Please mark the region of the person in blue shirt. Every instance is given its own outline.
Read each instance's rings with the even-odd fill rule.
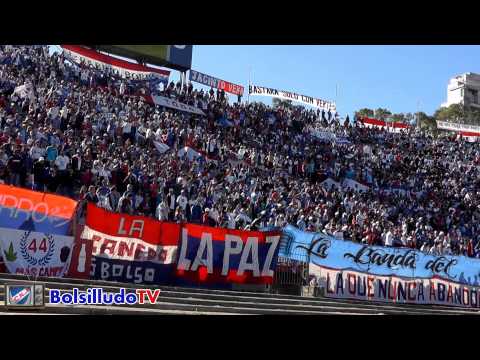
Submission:
[[[46,160],[53,163],[56,159],[58,155],[58,150],[55,146],[51,145],[49,145],[46,150],[46,155],[47,159]]]
[[[197,200],[193,200],[192,203],[190,211],[190,222],[198,224],[200,224],[202,220],[202,209]]]

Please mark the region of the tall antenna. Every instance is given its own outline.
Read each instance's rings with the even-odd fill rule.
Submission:
[[[250,100],[250,89],[252,74],[252,68],[253,67],[249,66],[249,74],[248,87],[248,91],[247,104],[249,104]]]

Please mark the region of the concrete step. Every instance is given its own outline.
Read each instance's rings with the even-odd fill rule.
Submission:
[[[112,283],[112,282],[89,280],[46,278],[43,282],[47,289],[58,289],[66,291],[76,288],[83,290],[93,287],[100,287],[106,291],[117,292],[121,287],[131,291],[140,288],[161,288],[159,302],[154,305],[136,305],[135,308],[147,309],[159,311],[184,311],[198,313],[199,311],[216,313],[220,312],[238,314],[242,313],[261,314],[316,314],[337,313],[360,314],[465,314],[479,313],[478,311],[449,307],[438,307],[426,305],[397,305],[382,303],[367,303],[359,301],[294,296],[263,293],[233,291],[159,286],[145,286],[133,284]],[[31,282],[24,276],[2,274],[0,278],[0,283],[18,283]],[[0,300],[4,299],[0,289]],[[126,305],[130,310],[133,306]],[[116,309],[121,306],[112,306]]]
[[[365,314],[376,314],[382,312],[394,315],[413,314],[424,314],[425,310],[408,309],[390,306],[363,306],[364,304],[337,303],[333,301],[323,302],[315,302],[312,304],[286,303],[273,302],[277,299],[260,299],[260,301],[256,301],[251,298],[244,299],[237,297],[229,297],[228,300],[224,299],[205,299],[203,295],[193,294],[188,297],[179,297],[176,295],[161,293],[159,298],[159,302],[166,302],[196,306],[196,305],[221,307],[246,308],[269,310],[309,311],[322,313],[329,311],[339,312],[339,311],[360,313]],[[141,306],[150,307],[156,307],[156,305],[150,304],[141,305]],[[116,292],[116,289],[108,289],[109,292]],[[63,292],[71,292],[68,290],[60,290]],[[434,314],[439,312],[431,311],[430,313]]]
[[[235,306],[243,304],[247,307],[252,307],[260,309],[272,309],[276,308],[290,310],[297,310],[302,309],[323,312],[328,309],[336,311],[354,311],[362,313],[378,313],[379,310],[391,314],[435,314],[439,313],[456,314],[460,314],[471,313],[471,311],[453,308],[439,309],[420,306],[414,307],[410,305],[393,305],[382,303],[375,304],[334,299],[297,297],[279,298],[275,295],[255,297],[250,294],[245,297],[243,292],[235,293],[235,296],[229,294],[233,292],[219,292],[212,294],[201,292],[197,292],[196,289],[188,289],[190,292],[182,291],[177,291],[175,287],[175,291],[169,290],[163,290],[161,293],[161,299],[176,303],[189,304],[198,304],[220,306],[227,304]],[[45,284],[48,288],[66,290],[70,290],[75,287],[81,290],[85,290],[93,286],[89,284],[79,284],[59,283],[50,281]],[[101,285],[100,287],[106,291],[117,292],[120,288],[116,286],[111,286]],[[131,284],[124,284],[126,289],[134,291],[136,287],[130,287]],[[14,282],[26,282],[22,280],[11,281]]]

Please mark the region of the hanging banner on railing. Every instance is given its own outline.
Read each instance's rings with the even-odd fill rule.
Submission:
[[[124,77],[135,78],[146,80],[151,79],[158,79],[167,84],[169,79],[170,71],[146,66],[119,59],[78,45],[61,45],[65,55],[77,64],[84,63],[96,68],[116,70],[120,76]]]
[[[328,110],[332,111],[336,111],[336,106],[335,102],[329,101],[324,100],[302,95],[297,94],[292,92],[285,91],[253,85],[249,85],[249,94],[252,95],[265,96],[269,96],[297,102],[309,105],[314,107]]]
[[[331,269],[326,267],[318,266],[315,272],[318,277],[315,281],[317,286],[324,288],[324,296],[330,298],[350,299],[399,304],[426,304],[472,308],[478,308],[480,300],[480,288],[446,280],[436,276],[429,279],[413,278],[404,278],[396,276],[380,276],[356,271]]]
[[[154,104],[160,106],[175,109],[177,110],[195,114],[204,116],[205,114],[203,111],[196,107],[188,105],[166,97],[160,96],[150,96],[151,99]]]
[[[221,90],[236,95],[242,96],[244,91],[243,86],[238,85],[210,76],[194,70],[190,70],[189,79],[190,81],[194,81],[207,86]]]
[[[71,257],[71,250],[73,243],[73,236],[69,236],[72,230],[72,219],[78,202],[65,197],[37,192],[5,185],[0,185],[0,250],[5,265],[8,271],[13,274],[23,274],[35,277],[39,276],[56,277],[62,277],[68,268]]]
[[[359,123],[368,128],[376,128],[386,130],[389,132],[393,132],[398,133],[402,131],[406,131],[412,127],[410,125],[399,122],[387,122],[385,121],[372,118],[363,117],[358,119]]]
[[[161,222],[145,217],[114,213],[107,211],[89,203],[87,210],[87,219],[81,238],[92,241],[92,249],[91,254],[92,258],[91,277],[95,279],[122,282],[131,282],[141,284],[160,284],[171,283],[176,260],[180,228],[179,224]]]
[[[182,236],[178,259],[177,272],[178,281],[184,280],[185,284],[222,284],[229,283],[252,284],[272,284],[277,258],[280,232],[276,231],[267,232],[234,230],[208,227],[191,224],[187,224],[182,227]]]
[[[310,257],[310,262],[317,265],[336,269],[360,271],[375,275],[423,278],[428,279],[437,276],[447,280],[474,286],[480,286],[480,260],[461,256],[444,255],[440,256],[429,255],[414,249],[373,246],[359,244],[348,241],[338,240],[332,237],[318,233],[310,233],[304,232],[288,224],[284,229],[283,234],[286,245],[278,255],[300,261],[307,253]]]

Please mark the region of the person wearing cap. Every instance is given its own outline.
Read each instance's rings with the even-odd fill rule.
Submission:
[[[210,226],[210,225],[213,221],[214,220],[210,218],[210,210],[209,208],[205,208],[202,217],[202,224],[206,226]]]

